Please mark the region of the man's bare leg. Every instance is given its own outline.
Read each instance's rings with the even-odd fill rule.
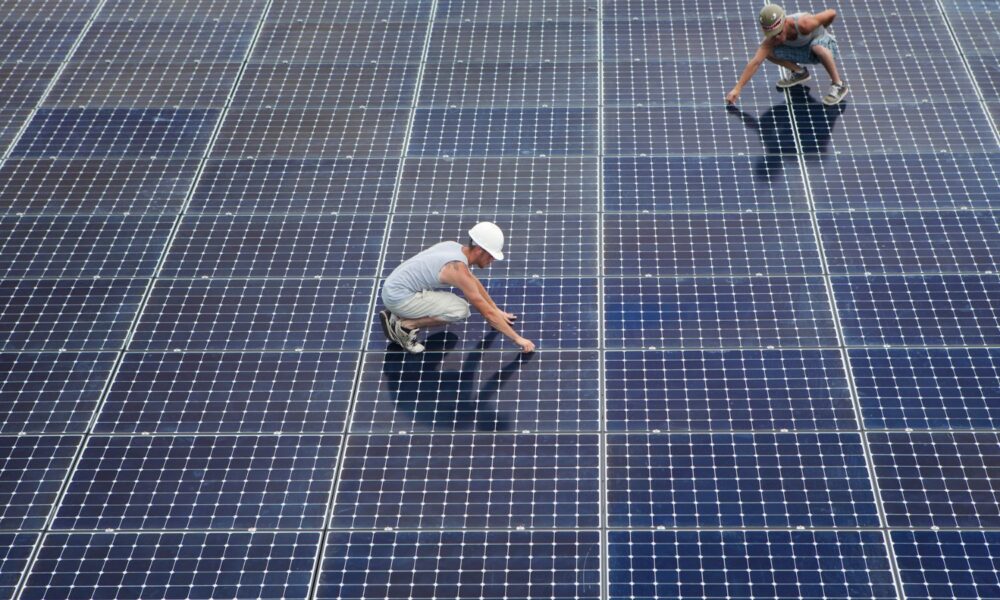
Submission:
[[[813,45],[810,50],[818,57],[831,78],[832,83],[837,84],[842,84],[832,52],[825,47],[818,45]]]
[[[767,56],[767,60],[773,63],[783,67],[789,70],[789,71],[797,73],[804,68],[794,62],[778,58],[772,54]]]
[[[400,325],[407,329],[423,329],[433,327],[438,327],[447,325],[449,321],[447,321],[433,317],[420,317],[422,318],[408,319],[399,318]]]

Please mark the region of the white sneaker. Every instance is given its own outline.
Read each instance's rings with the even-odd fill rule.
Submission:
[[[418,329],[407,329],[400,324],[398,317],[394,314],[387,310],[382,310],[379,314],[380,321],[386,338],[402,347],[409,352],[416,354],[424,351],[425,346],[416,340]]]
[[[811,79],[810,71],[807,68],[803,67],[802,71],[797,72],[793,72],[788,76],[778,80],[776,83],[776,87],[783,89],[789,88],[803,83]]]
[[[824,104],[830,106],[838,104],[845,98],[848,93],[848,87],[846,83],[842,82],[838,84],[832,84],[830,90],[822,99]]]

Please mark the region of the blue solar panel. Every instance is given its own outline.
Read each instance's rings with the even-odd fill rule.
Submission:
[[[409,106],[414,93],[419,68],[414,65],[362,65],[267,64],[249,66],[243,75],[233,101],[233,107],[255,107],[260,106],[290,108],[321,107],[325,108],[359,106],[376,107]]]
[[[55,533],[45,536],[38,558],[30,569],[21,598],[34,600],[116,597],[190,598],[202,600],[219,597],[242,598],[306,598],[321,535],[316,532],[217,532],[100,533]]]
[[[1000,429],[1000,351],[993,349],[962,348],[888,349],[850,349],[849,357],[865,423],[868,428]]]
[[[137,437],[90,437],[66,490],[52,524],[54,529],[231,529],[261,528],[320,529],[329,499],[329,480],[334,476],[341,436],[269,436],[169,437],[149,436]]]
[[[21,436],[0,436],[0,478],[3,482],[0,492],[0,503],[4,508],[0,516],[0,530],[39,530],[46,524],[51,510],[57,500],[62,482],[73,463],[73,457],[81,441],[81,436],[46,436],[25,435]]]
[[[431,0],[344,0],[333,3],[316,1],[288,0],[273,0],[269,15],[269,20],[280,21],[319,21],[342,22],[391,21],[425,20],[430,17]]]
[[[659,58],[652,58],[655,62],[614,62],[606,64],[604,70],[604,86],[608,106],[679,106],[706,105],[717,109],[723,97],[721,90],[727,90],[739,76],[744,65],[743,58],[720,60],[691,62],[666,52]],[[784,100],[783,96],[768,77],[761,76],[750,81],[740,94],[740,106],[765,109]],[[678,90],[685,90],[684,94],[678,94]]]
[[[29,563],[29,559],[40,535],[33,533],[1,533],[0,538],[0,598],[7,600],[12,599],[19,580]]]
[[[537,22],[544,21],[596,20],[596,4],[568,0],[438,0],[435,18],[440,21],[456,20],[469,21],[497,21],[514,22],[533,21]]]
[[[839,351],[789,350],[735,351],[647,351],[607,352],[605,356],[607,429],[611,431],[690,430],[763,430],[858,429],[853,409],[846,375]]]
[[[332,510],[331,527],[360,529],[403,528],[591,528],[599,526],[599,437],[595,434],[506,434],[398,435],[349,435],[338,487]]]
[[[481,22],[455,24],[447,23],[435,24],[431,34],[427,59],[428,63],[440,63],[573,62],[593,62],[597,56],[597,30],[593,23],[564,21],[539,23],[485,23]]]
[[[597,352],[546,352],[533,356],[477,350],[464,352],[455,350],[459,337],[452,335],[432,335],[426,343],[429,351],[413,358],[397,352],[367,355],[358,385],[350,431],[356,433],[485,431],[490,432],[529,431],[598,431],[600,414],[598,381],[599,363]],[[497,344],[496,332],[483,339],[490,345]]]
[[[72,56],[73,62],[154,62],[163,63],[220,62],[241,61],[248,49],[259,14],[245,13],[238,21],[199,19],[187,20],[145,21],[123,20],[117,16],[112,21],[99,21],[91,27]],[[113,14],[101,11],[106,15]]]
[[[416,111],[408,154],[415,156],[573,156],[596,154],[598,144],[596,127],[598,116],[595,109],[558,108],[504,109],[433,109]],[[536,135],[525,136],[524,131],[534,131]]]
[[[930,600],[934,598],[976,599],[1000,597],[1000,533],[985,531],[892,531],[891,536],[892,546],[897,559],[903,589],[908,599],[919,600]]]
[[[7,21],[43,20],[48,21],[85,21],[94,11],[97,6],[101,4],[100,0],[6,0],[0,4],[0,19]]]
[[[611,527],[839,527],[879,526],[879,519],[860,437],[857,433],[705,434],[632,434],[608,434],[607,450],[608,522]]]
[[[17,20],[4,23],[3,32],[0,36],[0,54],[6,62],[18,61],[40,63],[58,63],[65,59],[72,45],[83,29],[86,16],[81,14],[79,22],[70,20],[65,22]]]
[[[249,61],[256,64],[289,62],[298,63],[419,63],[428,27],[428,23],[378,23],[346,24],[323,22],[296,22],[265,25]]]
[[[448,107],[460,104],[467,106],[540,106],[544,107],[563,106],[594,106],[598,104],[597,63],[545,63],[456,64],[452,63],[429,65],[423,71],[420,106]]]
[[[167,106],[191,108],[222,108],[239,71],[239,63],[177,64],[124,63],[89,62],[70,64],[62,73],[56,85],[46,98],[44,105],[48,107],[71,107],[75,106],[136,108],[141,107],[157,108]]]
[[[355,353],[241,353],[126,353],[120,371],[106,398],[93,431],[113,433],[337,433],[343,430],[348,411],[359,355]]]
[[[635,20],[606,22],[603,27],[604,37],[604,60],[609,62],[679,60],[699,61],[705,58],[738,59],[748,58],[757,42],[757,33],[753,27],[747,26],[748,21],[752,24],[753,8],[747,18],[719,20],[714,18],[708,19],[716,31],[725,33],[721,35],[691,35],[692,22],[680,19],[655,21]],[[698,6],[692,2],[690,11],[677,10],[683,17],[685,12],[691,17]],[[717,94],[720,106],[725,90],[719,89]],[[702,65],[692,65],[693,70]],[[739,14],[734,10],[732,14]]]
[[[187,0],[179,2],[170,0],[107,0],[96,18],[97,21],[113,21],[135,19],[144,19],[152,21],[186,21],[247,20],[260,14],[268,0]]]
[[[58,68],[57,64],[0,64],[0,109],[30,108],[35,106]]]
[[[755,598],[781,600],[791,598],[897,598],[884,540],[880,532],[822,531],[609,531],[609,595],[613,598],[633,598],[637,600],[652,600],[658,598]]]
[[[163,280],[154,286],[129,348],[135,350],[345,350],[361,348],[363,325],[373,282],[367,280],[200,279],[196,280]]]
[[[86,430],[115,361],[115,354],[110,352],[96,353],[61,352],[57,353],[0,353],[0,370],[4,375],[0,383],[0,434],[25,433],[81,433]]]
[[[598,531],[448,531],[444,532],[423,531],[419,532],[332,532],[327,539],[326,552],[319,573],[317,599],[368,598],[547,598],[565,600],[597,600],[600,596],[600,540]]]
[[[788,106],[781,102],[758,114],[740,113],[739,109],[676,107],[605,109],[605,153],[611,156],[681,155],[709,155],[732,154],[768,155],[796,154],[792,123]]]
[[[1000,505],[997,501],[1000,479],[996,467],[1000,458],[1000,433],[991,432],[872,432],[867,434],[875,472],[881,494],[887,524],[891,527],[947,527],[996,528],[1000,523]]]

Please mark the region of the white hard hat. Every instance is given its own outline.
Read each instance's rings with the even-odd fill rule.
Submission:
[[[481,247],[495,259],[500,260],[504,260],[504,255],[502,251],[504,243],[504,234],[498,226],[491,222],[480,222],[474,226],[468,231],[468,235],[477,246]]]

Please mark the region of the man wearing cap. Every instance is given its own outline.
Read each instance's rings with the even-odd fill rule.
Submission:
[[[734,88],[726,94],[726,101],[731,104],[735,103],[742,89],[766,59],[787,69],[792,73],[776,82],[779,88],[789,88],[803,83],[811,78],[809,70],[801,64],[822,64],[831,78],[832,86],[822,100],[825,105],[834,105],[840,103],[848,93],[848,88],[839,75],[835,60],[838,55],[836,41],[827,30],[837,16],[836,10],[828,9],[816,14],[801,12],[786,16],[784,10],[776,4],[768,4],[760,12],[759,21],[765,36],[754,56],[749,61]]]
[[[480,312],[493,328],[504,334],[527,354],[535,349],[534,343],[520,336],[511,326],[517,316],[499,309],[481,283],[471,272],[470,267],[486,268],[495,260],[503,260],[504,236],[499,227],[489,222],[482,222],[469,229],[469,243],[465,245],[452,241],[441,242],[424,250],[401,264],[388,276],[382,291],[382,298],[385,308],[379,315],[383,330],[387,338],[412,353],[422,352],[425,348],[417,339],[418,329],[441,326],[465,320],[470,316],[469,303]],[[464,300],[453,293],[436,289],[448,286],[458,287],[464,295]]]

